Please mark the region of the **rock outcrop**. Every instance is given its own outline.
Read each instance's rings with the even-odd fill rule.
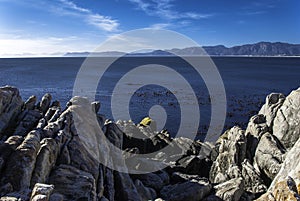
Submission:
[[[126,200],[142,201],[147,200],[188,201],[241,200],[300,200],[300,138],[299,122],[300,116],[300,89],[294,91],[286,97],[282,94],[270,94],[258,114],[253,116],[249,121],[247,128],[234,127],[224,132],[215,143],[196,141],[182,137],[173,139],[166,130],[156,131],[155,123],[151,124],[152,119],[148,119],[140,124],[136,124],[131,121],[121,121],[113,122],[98,113],[100,106],[99,102],[90,103],[87,99],[79,97],[72,98],[64,110],[58,101],[52,101],[51,94],[46,94],[39,103],[35,96],[31,96],[27,101],[23,102],[16,87],[0,87],[0,201],[8,200],[28,201],[62,201],[99,200],[103,201]]]

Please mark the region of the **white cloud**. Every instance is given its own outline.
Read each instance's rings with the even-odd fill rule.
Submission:
[[[113,31],[117,31],[119,24],[116,20],[111,19],[110,17],[104,16],[97,14],[89,14],[87,18],[88,23],[106,31],[113,32]]]
[[[145,12],[147,15],[152,16],[157,16],[163,19],[171,20],[188,19],[197,19],[208,18],[213,16],[213,14],[203,14],[192,12],[181,12],[177,11],[174,9],[174,5],[171,3],[175,0],[150,0],[146,2],[145,0],[128,0],[131,2],[137,5],[137,8]]]
[[[59,0],[60,4],[58,5],[52,6],[52,11],[59,15],[66,15],[78,17],[83,18],[87,23],[107,32],[111,32],[118,31],[119,24],[118,20],[114,19],[111,18],[113,17],[101,15],[99,13],[95,13],[88,9],[81,7],[77,5],[71,1],[67,0]]]

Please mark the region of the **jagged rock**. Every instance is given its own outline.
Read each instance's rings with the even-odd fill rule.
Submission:
[[[56,162],[57,156],[59,152],[59,146],[57,142],[54,139],[50,138],[46,138],[41,141],[41,147],[38,153],[36,160],[35,168],[31,179],[31,186],[32,186],[37,183],[45,183],[48,179],[50,173]]]
[[[72,132],[76,132],[80,139],[83,146],[89,153],[94,159],[100,162],[104,165],[107,165],[110,154],[110,150],[109,145],[105,142],[107,142],[107,138],[105,136],[98,123],[97,117],[95,113],[92,108],[92,106],[88,100],[89,99],[78,97],[73,97],[70,101],[71,105],[68,108],[62,115],[65,115],[65,113],[71,113],[73,118],[74,124],[72,127]]]
[[[32,174],[35,165],[37,153],[40,148],[40,131],[34,130],[28,134],[23,142],[17,148],[12,154],[8,162],[3,175],[2,179],[2,183],[11,183],[13,187],[14,191],[18,191],[22,189],[26,189],[29,188]]]
[[[6,197],[2,197],[1,196],[0,201],[21,201],[21,199],[15,197],[5,196]]]
[[[274,120],[273,130],[273,134],[278,138],[287,149],[291,148],[295,143],[298,139],[300,135],[300,109],[299,111],[300,105],[300,87],[299,89],[292,91],[286,98],[282,105],[277,112],[276,116]]]
[[[104,196],[109,200],[115,200],[115,195],[114,178],[113,171],[110,169],[109,168],[105,168],[104,179]]]
[[[61,165],[55,168],[54,168],[49,178],[49,183],[53,184],[55,186],[54,193],[58,193],[64,196],[64,201],[85,200],[96,200],[96,187],[95,180],[91,174],[68,165]]]
[[[261,114],[260,114],[252,117],[251,117],[246,130],[247,146],[247,157],[252,161],[255,154],[256,149],[259,141],[262,135],[268,132],[269,128],[267,125],[265,116]]]
[[[278,110],[282,105],[285,99],[285,97],[283,94],[279,93],[272,93],[266,97],[266,103],[264,104],[259,112],[259,114],[263,114],[266,118],[266,123],[268,127],[272,129],[274,119]]]
[[[114,173],[115,185],[115,192],[116,190],[115,197],[116,195],[115,199],[118,200],[122,201],[123,200],[131,200],[138,201],[142,200],[132,180],[127,173],[123,173],[115,171]]]
[[[215,195],[223,200],[230,201],[240,201],[240,199],[242,195],[244,192],[244,182],[242,178],[235,178],[220,184],[214,187],[216,190],[216,191]]]
[[[22,142],[23,141],[23,137],[19,136],[10,136],[5,142],[0,145],[0,151],[1,155],[0,157],[1,161],[0,168],[0,175],[1,177],[2,170],[6,162],[9,158],[11,155],[15,150]]]
[[[23,102],[19,94],[19,93],[18,89],[13,87],[6,86],[0,88],[0,137],[2,137],[3,133],[3,131],[9,127],[14,123],[17,116],[21,111],[23,104]]]
[[[64,196],[58,193],[55,193],[51,194],[51,195],[49,199],[49,201],[64,201]]]
[[[41,103],[40,101],[38,108],[43,114],[45,114],[50,106],[52,98],[52,96],[48,93],[46,94],[42,97]]]
[[[22,114],[23,118],[19,120],[19,123],[16,129],[15,130],[14,135],[26,136],[28,132],[32,130],[37,124],[42,117],[42,114],[37,110],[30,110],[28,111],[23,111],[24,114]]]
[[[164,200],[171,201],[181,201],[185,200],[192,201],[199,201],[206,197],[211,192],[212,186],[207,180],[192,180],[187,182],[179,183],[177,184],[164,186],[160,192],[161,196]]]
[[[200,155],[199,156],[191,155],[189,156],[187,156],[181,159],[176,162],[178,164],[173,169],[177,171],[180,171],[187,174],[197,174],[203,177],[209,177],[210,167],[211,169],[212,162],[208,157]]]
[[[265,133],[262,137],[257,147],[254,159],[254,164],[258,171],[262,173],[263,178],[268,185],[271,179],[272,181],[280,169],[281,165],[283,161],[283,154],[285,153],[285,149],[282,146],[277,138],[273,135],[269,133]]]
[[[283,180],[283,181],[287,179],[287,177],[290,177],[294,179],[292,180],[295,180],[297,187],[298,185],[298,190],[300,190],[300,138],[293,147],[287,154],[283,164],[282,165],[279,172],[278,173],[270,186],[269,190],[275,192],[275,185],[281,181]]]
[[[224,133],[217,141],[216,150],[218,155],[211,168],[209,178],[212,183],[220,183],[234,177],[231,176],[237,175],[236,170],[241,164],[245,158],[246,154],[246,139],[244,131],[238,127],[234,127]]]
[[[30,96],[27,101],[26,101],[24,105],[26,107],[24,108],[28,110],[32,110],[36,107],[35,106],[37,100],[36,96],[32,95],[34,96]]]
[[[91,103],[92,104],[92,108],[95,113],[99,113],[98,112],[100,109],[101,105],[99,101],[96,101]]]
[[[141,198],[141,200],[147,201],[150,200],[154,200],[156,197],[157,196],[155,191],[154,189],[145,187],[141,181],[137,179],[134,183],[137,190]]]
[[[261,178],[260,174],[250,163],[246,158],[242,164],[242,176],[244,180],[245,187],[245,191],[249,192],[255,196],[256,197],[267,191],[267,187],[266,186]]]
[[[174,172],[171,176],[171,182],[172,184],[176,183],[180,183],[192,180],[200,180],[204,178],[198,175],[191,175],[185,174],[178,172]]]
[[[272,191],[267,193],[263,195],[258,199],[255,201],[286,201],[284,200],[293,201],[298,201],[300,200],[299,187],[298,190],[295,181],[290,177],[287,178],[274,184]]]
[[[54,186],[52,185],[37,183],[36,183],[33,189],[30,200],[33,201],[48,201],[50,196],[54,189]]]
[[[160,191],[163,187],[169,183],[169,177],[167,173],[163,171],[160,171],[160,175],[159,173],[150,173],[138,175],[132,175],[133,178],[138,179],[147,187],[155,189],[156,191]]]

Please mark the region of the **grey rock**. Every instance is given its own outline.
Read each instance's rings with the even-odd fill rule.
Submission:
[[[31,178],[35,165],[37,154],[40,148],[40,131],[34,130],[28,134],[23,142],[17,148],[12,154],[10,158],[4,171],[4,175],[2,178],[2,183],[11,183],[13,187],[14,191],[18,191],[22,189],[26,189],[30,187],[30,182]]]
[[[51,194],[51,195],[49,199],[49,201],[64,201],[64,196],[58,193],[55,193]]]
[[[267,187],[266,186],[261,178],[260,172],[259,172],[253,167],[249,161],[246,158],[242,164],[242,176],[244,180],[245,187],[245,191],[249,192],[255,195],[261,195],[261,194],[266,192],[267,191]]]
[[[266,123],[268,127],[272,129],[273,125],[273,122],[278,110],[282,105],[285,99],[285,97],[283,94],[279,93],[272,93],[266,97],[266,101],[259,112],[259,114],[263,114],[266,118]]]
[[[17,117],[20,113],[23,105],[23,102],[19,94],[19,93],[18,89],[13,87],[6,86],[0,88],[0,138],[3,134],[3,131],[12,125],[13,125]]]
[[[40,101],[38,108],[43,114],[45,114],[50,106],[52,98],[52,96],[48,93],[46,94],[42,97],[41,103]]]
[[[187,182],[179,183],[177,184],[164,186],[160,192],[162,199],[169,201],[199,201],[209,195],[212,189],[212,185],[206,180],[192,180]]]
[[[42,114],[37,110],[30,110],[28,111],[23,111],[23,117],[20,121],[18,125],[15,130],[14,135],[26,136],[27,135],[29,131],[33,130],[36,125],[37,125],[39,121],[42,117]]]
[[[134,183],[137,190],[141,198],[141,200],[146,201],[151,200],[155,200],[155,199],[157,196],[155,190],[151,188],[145,187],[142,182],[137,179]]]
[[[240,199],[242,195],[244,192],[244,182],[242,178],[235,178],[220,184],[214,187],[216,190],[216,191],[215,195],[223,200],[228,201],[240,201]]]
[[[35,107],[35,103],[36,105],[37,100],[36,96],[30,96],[27,101],[26,100],[24,107],[25,105],[25,109],[29,110],[33,110]]]
[[[118,200],[131,200],[138,201],[142,200],[132,180],[127,173],[123,173],[115,171],[114,173],[115,187],[115,199]]]
[[[251,117],[246,130],[247,146],[247,157],[252,161],[255,154],[255,151],[257,147],[259,141],[262,135],[268,132],[269,128],[267,125],[265,116],[261,114]]]
[[[284,152],[285,154],[285,150],[282,146],[277,138],[273,135],[269,133],[267,133],[262,136],[261,140],[260,140],[255,153],[254,162],[254,167],[264,175],[266,176],[269,181],[264,181],[268,183],[275,178],[276,174],[279,172],[281,165],[284,159],[283,156]]]
[[[286,98],[283,104],[279,109],[274,120],[273,130],[273,134],[281,141],[284,146],[288,149],[292,148],[292,147],[298,139],[300,135],[300,109],[299,111],[300,105],[300,87],[299,89],[292,91]]]
[[[163,187],[169,183],[169,175],[162,171],[162,173],[161,174],[151,173],[144,174],[138,175],[133,175],[132,177],[136,179],[138,179],[147,187],[155,189],[156,191],[160,191]]]
[[[38,183],[36,183],[34,187],[31,195],[31,199],[29,200],[44,201],[48,201],[50,196],[54,189],[54,187],[53,185]]]
[[[297,184],[298,186],[299,191],[300,189],[300,144],[300,138],[293,147],[286,155],[285,159],[278,173],[272,182],[272,183],[269,188],[269,190],[274,190],[274,187],[278,182],[286,180],[289,177],[293,178]]]
[[[31,186],[33,186],[37,183],[45,183],[48,179],[49,176],[52,169],[55,165],[58,153],[59,153],[59,146],[55,140],[51,138],[46,138],[41,141],[41,147],[38,153],[36,160],[35,168],[31,179]]]
[[[61,165],[56,168],[54,168],[49,178],[49,182],[55,186],[54,193],[58,193],[64,196],[64,200],[67,201],[72,201],[81,199],[82,200],[86,200],[91,201],[96,200],[96,191],[95,180],[91,174],[78,169],[71,166],[65,165]]]
[[[218,155],[211,168],[209,178],[212,183],[220,183],[232,178],[232,176],[236,175],[236,166],[238,170],[241,164],[244,160],[246,155],[246,139],[244,131],[238,127],[234,127],[224,133],[217,141],[216,150]]]

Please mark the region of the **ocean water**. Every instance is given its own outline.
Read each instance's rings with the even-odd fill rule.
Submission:
[[[206,85],[198,74],[184,62],[173,58],[142,58],[128,58],[118,60],[106,70],[102,77],[98,76],[97,70],[106,67],[106,63],[99,60],[87,75],[86,84],[93,78],[98,77],[97,90],[93,97],[101,102],[101,113],[112,119],[123,118],[130,118],[137,123],[144,117],[159,111],[158,124],[159,129],[167,128],[174,136],[181,125],[187,129],[192,125],[188,123],[194,120],[187,115],[182,118],[181,108],[198,103],[200,111],[200,122],[197,127],[199,136],[203,139],[209,125],[211,116],[211,98],[219,97],[210,97]],[[273,92],[278,92],[288,95],[290,91],[300,87],[300,58],[272,57],[213,57],[213,61],[221,76],[226,90],[227,108],[227,115],[224,129],[237,125],[245,128],[249,118],[257,113],[264,102],[267,95]],[[12,85],[20,89],[20,93],[24,100],[35,94],[39,99],[46,93],[51,93],[54,100],[59,100],[64,107],[73,94],[73,89],[76,78],[85,58],[67,58],[34,58],[0,59],[0,85]],[[192,87],[187,90],[172,73],[161,68],[154,75],[150,65],[131,76],[127,75],[139,66],[147,65],[153,63],[168,66],[178,74]],[[197,103],[189,99],[191,91],[195,93],[198,101]],[[177,100],[178,96],[182,97],[182,101]],[[117,118],[112,114],[118,113]],[[119,92],[115,91],[119,85]],[[123,111],[128,110],[128,115]]]

